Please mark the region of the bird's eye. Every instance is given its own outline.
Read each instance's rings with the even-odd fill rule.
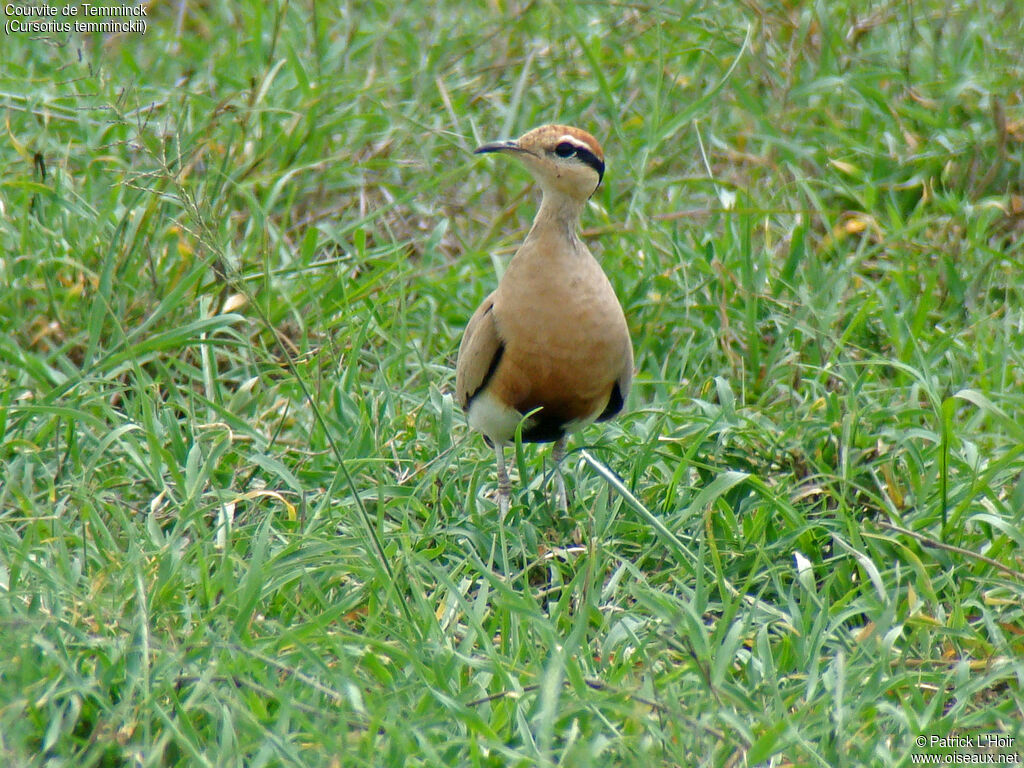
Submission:
[[[560,142],[555,149],[555,154],[562,158],[567,158],[571,157],[577,153],[578,148],[570,142]]]

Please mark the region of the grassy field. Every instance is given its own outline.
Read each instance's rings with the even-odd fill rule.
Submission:
[[[0,46],[0,761],[4,766],[901,766],[930,754],[961,759],[1010,757],[1024,753],[1024,11],[1018,2],[719,0],[657,4],[243,2],[150,3],[145,34],[4,34]],[[566,464],[571,510],[564,518],[549,501],[547,452],[528,445],[515,452],[513,508],[504,523],[495,515],[493,456],[451,400],[460,330],[528,228],[538,197],[525,171],[471,149],[553,120],[580,125],[603,141],[609,172],[584,217],[584,234],[619,292],[635,342],[637,375],[625,416],[575,437]]]

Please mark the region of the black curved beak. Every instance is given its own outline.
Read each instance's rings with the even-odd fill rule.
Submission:
[[[527,152],[523,148],[519,146],[518,141],[514,140],[505,140],[490,142],[484,144],[476,148],[473,153],[478,154],[498,152]]]

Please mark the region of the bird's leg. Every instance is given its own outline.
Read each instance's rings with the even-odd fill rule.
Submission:
[[[510,482],[506,469],[503,444],[498,441],[494,441],[497,469],[497,477],[498,485],[497,489],[499,509],[502,519],[506,516],[509,508],[510,496]]]
[[[556,441],[552,449],[551,457],[554,467],[554,473],[556,488],[556,504],[561,511],[566,513],[568,512],[567,497],[564,479],[562,472],[561,463],[565,455],[566,442],[566,438],[562,437]]]

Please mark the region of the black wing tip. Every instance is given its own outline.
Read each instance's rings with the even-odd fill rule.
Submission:
[[[608,401],[602,413],[598,416],[597,421],[606,421],[612,418],[621,412],[624,406],[624,400],[621,389],[618,382],[614,382]]]

